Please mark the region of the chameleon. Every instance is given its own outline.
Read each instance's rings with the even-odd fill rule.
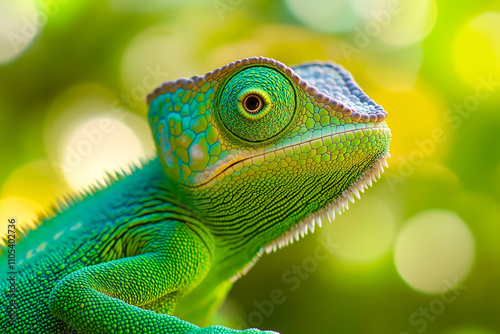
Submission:
[[[189,333],[193,334],[276,333],[253,328],[240,331],[208,323],[237,280],[247,273],[263,254],[273,252],[300,239],[344,211],[385,170],[391,133],[386,123],[387,112],[367,96],[344,68],[331,62],[310,62],[291,67],[267,57],[253,57],[236,61],[201,76],[166,82],[147,97],[149,122],[157,153],[154,157],[135,166],[131,172],[109,173],[106,181],[92,185],[86,193],[68,197],[39,217],[36,228],[24,234],[18,232],[19,243],[3,249],[1,262],[4,268],[13,255],[15,263],[0,282],[4,292],[0,297],[0,333]]]

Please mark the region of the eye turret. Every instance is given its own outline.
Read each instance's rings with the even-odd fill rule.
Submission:
[[[269,140],[278,135],[290,124],[296,109],[296,93],[294,87],[287,77],[275,69],[263,66],[253,66],[242,70],[229,78],[220,91],[217,106],[217,115],[224,125],[226,130],[243,141],[257,143]]]

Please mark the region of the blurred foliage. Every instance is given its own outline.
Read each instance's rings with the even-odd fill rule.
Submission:
[[[278,253],[263,257],[255,268],[236,284],[214,321],[235,327],[252,326],[288,333],[500,333],[500,255],[498,237],[500,230],[500,109],[500,6],[498,1],[405,0],[273,1],[212,0],[208,1],[60,0],[26,0],[0,2],[0,146],[4,158],[0,167],[0,226],[4,227],[7,217],[15,216],[28,225],[35,213],[66,193],[79,189],[106,170],[154,153],[145,118],[147,110],[143,97],[162,82],[204,73],[240,58],[263,54],[290,65],[311,60],[333,60],[347,68],[366,92],[389,112],[388,123],[393,133],[391,167],[377,184],[333,224]],[[81,147],[84,140],[94,146]]]

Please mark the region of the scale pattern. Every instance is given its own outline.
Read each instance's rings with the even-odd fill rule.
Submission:
[[[16,250],[16,289],[13,294],[7,277],[2,277],[0,303],[0,333],[179,333],[204,334],[263,333],[259,329],[235,330],[219,326],[208,326],[211,316],[223,300],[234,282],[248,271],[263,253],[274,251],[302,237],[326,220],[333,221],[336,210],[339,214],[384,170],[391,134],[385,122],[387,113],[364,93],[346,70],[332,63],[322,62],[303,64],[292,68],[272,59],[254,57],[236,61],[204,75],[165,83],[148,96],[150,125],[157,149],[158,156],[127,175],[111,176],[104,186],[95,187],[90,193],[63,200],[55,211],[40,218],[40,227],[28,233]],[[259,108],[251,109],[244,103],[250,95]],[[0,261],[7,263],[7,249]]]

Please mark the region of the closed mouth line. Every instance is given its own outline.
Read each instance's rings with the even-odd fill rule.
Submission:
[[[192,186],[185,186],[191,188],[197,188],[207,184],[214,179],[224,172],[228,169],[237,164],[244,161],[271,153],[276,152],[280,150],[284,150],[288,148],[293,148],[303,144],[312,142],[318,140],[323,140],[323,139],[337,135],[345,134],[358,131],[377,129],[386,133],[390,133],[390,129],[387,127],[382,127],[374,126],[374,127],[354,129],[338,132],[323,136],[315,138],[295,144],[289,145],[282,147],[269,151],[263,152],[237,160],[232,162],[227,166],[223,167],[223,169],[217,172],[211,177],[202,183]]]

